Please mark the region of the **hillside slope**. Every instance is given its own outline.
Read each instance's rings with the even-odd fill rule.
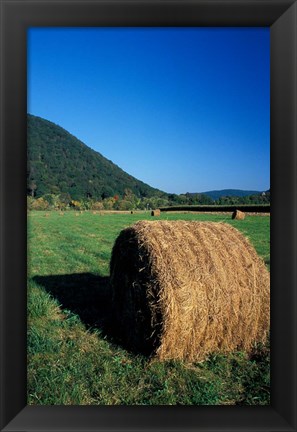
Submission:
[[[138,180],[125,172],[112,162],[97,152],[89,148],[82,142],[61,127],[47,120],[28,114],[27,123],[27,158],[28,162],[27,177],[27,195],[38,197],[48,194],[54,194],[67,193],[74,199],[92,198],[97,199],[124,194],[125,189],[129,189],[138,197],[162,196],[166,194]]]

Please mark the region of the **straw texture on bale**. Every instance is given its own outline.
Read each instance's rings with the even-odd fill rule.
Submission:
[[[245,213],[239,210],[235,210],[232,215],[232,219],[240,220],[244,220],[245,218]]]
[[[141,221],[122,231],[114,244],[111,262],[111,281],[113,309],[116,327],[123,343],[131,349],[162,359],[183,359],[191,361],[203,360],[210,352],[228,352],[240,349],[248,352],[256,341],[265,341],[269,330],[270,304],[270,285],[269,274],[264,263],[246,238],[237,230],[229,224],[208,222],[165,221]]]
[[[156,209],[151,211],[151,216],[160,216],[161,212],[160,209]]]

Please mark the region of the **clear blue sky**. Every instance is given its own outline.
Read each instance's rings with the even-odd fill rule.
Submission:
[[[230,188],[262,191],[270,188],[270,36],[268,28],[33,28],[28,31],[28,112],[49,120],[63,127],[90,147],[99,152],[130,174],[152,186],[171,193],[199,192]]]

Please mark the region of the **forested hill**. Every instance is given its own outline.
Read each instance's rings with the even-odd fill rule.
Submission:
[[[162,192],[153,188],[131,176],[97,152],[89,148],[82,142],[62,128],[47,120],[28,114],[27,131],[28,159],[27,181],[28,195],[39,197],[48,194],[69,194],[71,198],[79,200],[86,198],[101,199],[118,195],[123,195],[128,188],[138,198],[167,195]]]

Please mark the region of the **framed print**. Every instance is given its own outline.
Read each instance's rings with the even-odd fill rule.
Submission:
[[[1,0],[1,303],[1,431],[57,430],[98,431],[130,430],[159,431],[208,430],[296,431],[296,211],[297,25],[297,3],[293,0],[278,1],[244,0],[143,1],[57,0],[23,1]],[[90,249],[98,239],[88,228],[85,209],[89,218],[100,218],[100,211],[110,207],[125,211],[132,221],[135,216],[132,201],[136,199],[130,189],[125,189],[120,197],[113,188],[101,190],[100,200],[95,200],[95,176],[89,179],[86,200],[82,202],[79,186],[73,178],[71,197],[59,189],[59,197],[64,194],[65,201],[53,202],[58,193],[54,183],[36,194],[36,173],[27,172],[27,142],[32,142],[32,131],[28,125],[39,129],[44,141],[52,132],[70,140],[68,132],[34,115],[27,118],[29,94],[27,83],[34,76],[45,74],[41,62],[52,61],[52,74],[56,68],[71,75],[71,68],[63,56],[55,58],[54,51],[46,51],[49,45],[59,48],[59,39],[54,42],[54,32],[71,34],[71,53],[80,52],[81,60],[74,67],[82,70],[83,86],[90,92],[86,102],[92,103],[92,90],[88,84],[97,71],[83,73],[87,55],[92,56],[91,43],[95,29],[105,31],[105,44],[100,52],[107,62],[101,62],[102,80],[111,81],[116,90],[121,78],[127,83],[137,76],[139,64],[135,60],[128,73],[123,66],[119,73],[111,57],[121,59],[123,65],[129,50],[117,51],[120,39],[126,37],[129,45],[129,33],[146,35],[152,28],[156,36],[153,49],[145,38],[139,37],[137,49],[141,56],[143,69],[152,76],[155,72],[150,67],[150,53],[156,51],[162,61],[161,37],[179,29],[193,38],[197,29],[232,29],[233,33],[249,28],[255,31],[266,30],[270,36],[270,132],[271,242],[270,258],[271,390],[261,383],[261,394],[272,391],[269,397],[242,404],[237,397],[217,400],[216,393],[219,383],[204,376],[204,384],[200,381],[205,397],[188,403],[186,398],[161,398],[168,380],[157,367],[148,380],[160,379],[160,387],[153,403],[132,397],[133,388],[141,377],[137,375],[136,364],[117,347],[113,334],[103,330],[101,352],[110,344],[114,344],[112,364],[108,359],[100,367],[123,372],[131,376],[131,390],[124,399],[109,396],[110,389],[106,380],[105,399],[93,391],[91,400],[73,394],[71,400],[63,396],[63,386],[71,383],[72,377],[63,370],[63,383],[50,374],[50,369],[64,369],[56,354],[59,349],[62,353],[61,334],[68,328],[68,354],[72,352],[71,368],[75,368],[80,357],[73,340],[79,336],[81,352],[91,360],[87,363],[89,382],[78,391],[87,392],[87,386],[92,387],[91,379],[103,372],[94,366],[97,344],[87,342],[76,321],[78,315],[90,334],[98,319],[92,312],[92,302],[85,303],[85,292],[78,291],[82,283],[87,283],[97,301],[97,284],[104,290],[109,282],[104,275],[99,277],[87,273],[82,261],[79,275],[72,271],[70,260],[68,270],[55,268],[51,276],[34,274],[33,284],[43,286],[45,297],[40,304],[39,296],[27,298],[26,284],[27,272],[37,264],[27,264],[32,253],[28,241],[37,231],[27,226],[27,194],[32,205],[45,205],[42,216],[50,225],[55,217],[54,231],[62,232],[64,226],[73,230],[72,234],[88,236]],[[53,345],[46,322],[40,325],[40,331],[33,334],[35,346],[48,347],[49,356],[35,356],[35,367],[44,369],[44,383],[48,381],[48,397],[40,401],[39,395],[28,383],[34,381],[34,366],[27,370],[27,358],[31,359],[27,339],[28,322],[27,313],[29,302],[34,302],[35,320],[45,315],[57,316],[63,324],[52,327],[58,345]],[[158,208],[165,204],[160,195],[157,206],[148,200],[137,203],[154,219],[160,216]],[[43,241],[41,236],[35,240],[35,254],[41,259],[45,255],[52,266],[59,265],[50,260],[52,250],[58,251],[60,246],[54,243],[47,251],[36,246]],[[169,112],[176,121],[187,122],[192,104],[187,100],[184,104],[184,112]],[[73,99],[73,110],[77,109],[79,94],[73,95],[56,81],[52,90]],[[65,216],[63,205],[70,206],[76,222],[85,218],[79,233]],[[163,357],[180,342],[171,343],[175,336],[173,331],[161,345]],[[246,62],[239,74],[254,72],[247,52],[241,54],[237,47],[236,55],[241,55]],[[182,103],[181,90],[168,85],[167,99],[176,98]],[[178,47],[178,39],[170,42],[173,51],[187,52],[189,39]],[[138,92],[146,102],[153,96],[162,105],[161,95],[145,93],[140,83]],[[116,98],[116,94],[107,85],[101,89],[101,100],[106,96]],[[92,38],[81,43],[76,34],[77,29],[87,32]],[[145,243],[145,228],[141,226],[129,243],[130,247],[136,234]],[[261,131],[261,103],[255,98],[259,127]],[[68,233],[67,252],[69,259],[75,252]],[[102,318],[106,328],[111,319],[102,305]],[[255,42],[252,48],[260,61],[265,62]],[[113,31],[122,32],[112,45],[109,38]],[[205,52],[210,46],[211,33],[205,34]],[[74,172],[77,167],[64,165],[64,174]],[[185,63],[180,65],[177,57],[172,70],[189,66]],[[47,212],[48,204],[57,210],[54,217]],[[191,339],[186,341],[188,358],[191,354]],[[162,69],[166,76],[167,86],[171,78],[168,69]],[[56,304],[49,302],[45,312],[46,298],[56,298]],[[176,321],[170,317],[168,328],[175,328]],[[170,366],[172,375],[176,373],[177,367],[174,361]],[[244,360],[234,357],[233,368]],[[57,147],[56,164],[63,157]],[[151,322],[163,312],[155,304],[157,311]],[[184,259],[177,245],[175,256]],[[264,328],[262,311],[257,319]],[[56,284],[64,287],[64,291],[56,292]],[[82,143],[75,140],[76,149],[82,148]],[[102,215],[101,228],[108,226]],[[248,382],[252,376],[252,370],[245,375]],[[112,113],[110,113],[110,132],[112,137]],[[51,108],[63,112],[63,105]],[[189,193],[179,199],[193,199]],[[43,106],[49,106],[49,100],[42,100]],[[136,184],[137,191],[147,185]],[[123,313],[120,309],[112,311],[115,315]],[[118,254],[123,252],[118,239]],[[190,282],[180,277],[181,285]],[[263,312],[268,299],[263,297]],[[138,343],[137,335],[128,336]],[[122,131],[127,127],[124,120],[121,125]],[[233,243],[241,242],[240,238],[234,237]],[[230,231],[224,238],[236,235]],[[155,295],[152,283],[149,293]],[[81,251],[80,259],[88,260]],[[167,304],[175,302],[167,296]],[[68,293],[75,293],[75,302]],[[131,93],[127,98],[133,106]],[[193,373],[188,366],[185,374]],[[128,320],[127,328],[135,322]],[[138,274],[144,269],[139,265]],[[49,397],[56,392],[57,398]],[[94,208],[87,207],[91,201]],[[79,306],[84,301],[84,310]],[[63,304],[63,315],[59,309]],[[42,96],[40,79],[39,92]]]

